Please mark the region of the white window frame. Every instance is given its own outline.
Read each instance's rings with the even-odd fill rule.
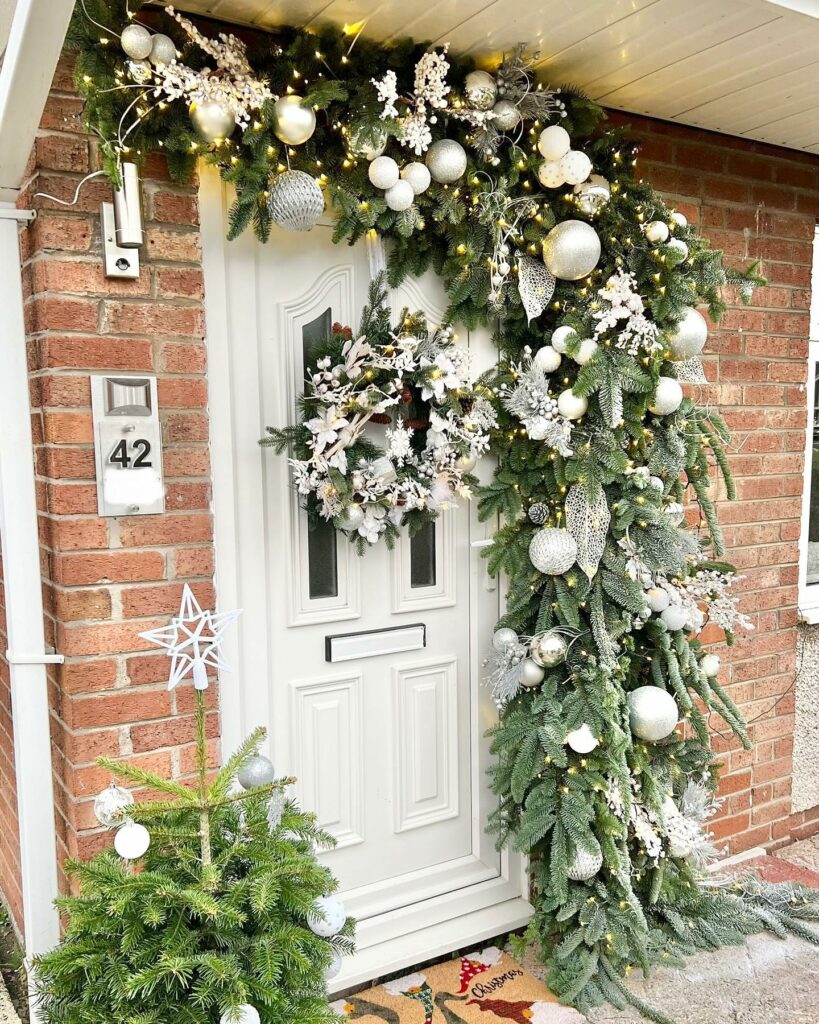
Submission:
[[[799,612],[801,620],[808,623],[819,623],[819,583],[807,584],[808,534],[810,511],[812,470],[817,367],[819,363],[819,224],[814,236],[811,285],[811,299],[806,393],[807,413],[799,554],[799,577],[798,594]]]

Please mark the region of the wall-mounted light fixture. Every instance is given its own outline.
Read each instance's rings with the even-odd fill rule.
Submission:
[[[143,231],[139,177],[136,165],[132,163],[122,163],[120,167],[121,186],[114,190],[114,203],[101,203],[101,213],[103,248],[106,277],[135,279],[139,277],[139,248],[143,241]]]

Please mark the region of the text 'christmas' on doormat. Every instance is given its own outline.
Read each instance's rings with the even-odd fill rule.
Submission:
[[[332,1002],[332,1008],[342,1017],[371,1024],[386,1022],[390,1024],[561,1024],[581,1024],[587,1019],[573,1009],[560,1005],[550,991],[504,952],[493,946],[447,962],[435,965]]]

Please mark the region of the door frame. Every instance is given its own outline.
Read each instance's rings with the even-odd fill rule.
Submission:
[[[239,402],[234,395],[243,364],[250,373],[259,360],[256,338],[249,338],[242,351],[230,352],[230,311],[234,303],[256,310],[255,284],[250,275],[228,293],[226,246],[243,242],[226,243],[225,199],[227,190],[216,168],[200,165],[200,212],[205,300],[209,409],[217,604],[220,609],[244,606],[242,615],[226,640],[224,652],[233,671],[220,676],[221,741],[225,750],[233,750],[259,721],[271,721],[271,691],[268,685],[269,650],[266,635],[268,597],[264,575],[252,570],[261,556],[252,538],[264,540],[264,481],[259,467],[266,451],[258,447],[234,459],[234,436],[243,417],[248,417],[258,433],[259,409],[245,392]],[[346,959],[342,973],[329,985],[333,993],[525,925],[531,916],[525,858],[507,849],[501,853],[499,875],[358,923],[356,956]],[[473,786],[483,786],[481,775],[489,747],[483,736],[485,724],[477,713],[472,715],[471,749],[483,752],[473,760]],[[484,562],[474,544],[470,569],[470,589],[489,585]],[[470,636],[471,678],[480,679],[477,636]],[[485,824],[473,811],[473,850],[479,847]],[[470,531],[476,536],[487,536],[487,526],[477,526],[477,509],[470,510]]]

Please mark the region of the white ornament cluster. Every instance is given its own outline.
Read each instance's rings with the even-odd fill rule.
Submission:
[[[571,139],[569,133],[560,125],[550,125],[543,129],[538,140],[538,150],[544,161],[538,169],[538,179],[545,188],[554,189],[567,184],[576,186],[586,181],[592,172],[592,163],[589,157],[581,151],[571,149]]]
[[[547,669],[554,669],[566,661],[572,634],[563,628],[553,628],[530,637],[521,637],[510,627],[500,627],[492,637],[493,657],[484,664],[491,664],[492,670],[487,680],[496,705],[501,709],[525,689],[537,688],[543,680]]]
[[[505,408],[520,421],[530,438],[534,440],[541,440],[564,456],[571,455],[571,420],[560,411],[559,397],[550,390],[549,376],[559,365],[561,357],[552,347],[543,347],[534,357],[526,357],[522,363],[513,363],[510,368],[515,380],[514,385],[504,385],[500,390],[500,398]]]
[[[607,338],[612,346],[620,349],[635,357],[641,354],[651,355],[663,349],[659,327],[646,315],[644,302],[639,293],[634,275],[620,269],[608,279],[604,287],[597,292],[601,307],[591,314],[595,322],[594,333],[598,341]]]

